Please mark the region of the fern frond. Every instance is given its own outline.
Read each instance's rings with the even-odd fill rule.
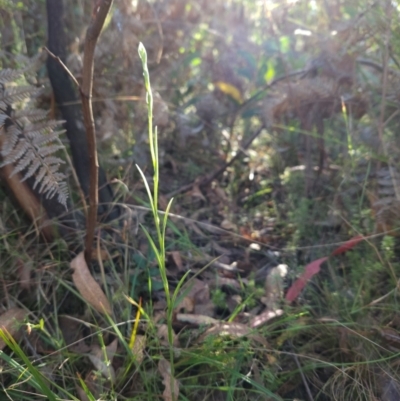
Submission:
[[[2,101],[9,105],[12,105],[27,99],[33,98],[37,96],[42,92],[42,88],[36,88],[29,86],[20,86],[22,87],[16,86],[18,87],[12,87],[5,90],[3,94]]]
[[[22,72],[18,70],[8,69],[2,69],[4,70],[0,70],[0,82],[4,84],[5,83],[14,81],[22,75]]]
[[[1,70],[0,75],[0,136],[3,136],[0,152],[3,160],[0,167],[10,164],[14,165],[11,175],[21,173],[23,181],[34,176],[33,189],[39,187],[38,192],[44,194],[48,199],[57,195],[58,201],[66,207],[68,192],[65,175],[59,171],[59,165],[65,162],[53,154],[64,148],[59,140],[60,131],[55,130],[62,122],[47,119],[47,113],[42,110],[31,108],[23,108],[19,110],[15,110],[21,103],[38,95],[41,90],[30,86],[10,87],[6,84],[13,81],[22,75],[22,71],[8,70]]]
[[[21,111],[16,111],[15,114],[17,119],[23,117],[27,118],[30,122],[36,122],[47,119],[48,115],[48,112],[44,110],[38,109],[29,109]]]
[[[3,146],[1,150],[1,154],[7,154],[12,151],[12,150],[16,145],[19,139],[18,137],[19,131],[18,127],[11,125],[8,129],[7,136],[7,140],[3,140]],[[4,134],[2,135],[6,136],[5,132],[5,129],[3,129]]]

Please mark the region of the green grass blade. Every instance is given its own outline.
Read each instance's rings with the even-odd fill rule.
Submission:
[[[0,336],[7,346],[21,358],[25,364],[28,371],[34,378],[42,393],[47,396],[50,401],[58,401],[58,397],[51,390],[46,383],[47,379],[43,375],[42,373],[38,371],[36,367],[31,363],[29,359],[11,335],[6,331],[0,329]]]

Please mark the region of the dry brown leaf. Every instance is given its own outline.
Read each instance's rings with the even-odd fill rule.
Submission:
[[[0,316],[0,329],[5,331],[9,333],[13,337],[16,335],[20,327],[21,323],[24,319],[27,313],[26,311],[17,307],[13,307],[5,312]],[[0,350],[2,350],[6,345],[2,339],[0,339]]]
[[[220,187],[217,187],[213,188],[213,190],[214,192],[220,200],[224,202],[228,202],[228,197],[224,189]]]
[[[210,291],[208,283],[197,278],[194,278],[189,281],[186,286],[190,287],[189,293],[186,295],[194,300],[195,305],[202,304],[206,304],[210,299]]]
[[[85,392],[81,387],[77,386],[76,387],[77,394],[80,400],[83,401],[90,401],[88,396],[87,396]]]
[[[182,300],[177,306],[175,309],[176,312],[184,312],[189,313],[193,312],[194,308],[194,300],[190,297],[187,296],[182,299]]]
[[[59,316],[58,323],[65,342],[66,346],[68,346],[69,351],[75,353],[80,354],[84,354],[89,352],[91,348],[90,346],[86,344],[82,336],[81,322],[67,315]]]
[[[98,371],[108,380],[110,380],[113,384],[115,381],[115,370],[111,364],[117,349],[118,344],[118,340],[116,337],[109,345],[105,347],[105,353],[102,348],[97,345],[93,346],[90,355],[89,353],[89,358],[96,369]]]
[[[196,304],[194,310],[194,314],[197,315],[201,315],[205,316],[210,317],[216,316],[215,315],[216,308],[214,303],[213,303],[211,299],[210,301],[204,304]]]
[[[109,360],[112,361],[112,360],[116,353],[118,345],[118,339],[116,338],[107,346],[106,347],[106,353]]]
[[[70,316],[59,316],[58,322],[58,326],[63,336],[65,344],[68,346],[77,341],[80,336],[80,327],[81,323],[77,320],[69,317]]]
[[[164,346],[169,346],[168,339],[168,326],[165,324],[160,324],[157,329],[157,335],[160,340],[160,343]],[[179,342],[175,332],[172,332],[173,336],[173,344],[176,348],[177,347],[179,346]]]
[[[184,269],[183,263],[181,255],[179,251],[172,251],[169,253],[172,257],[172,258],[178,269],[178,271],[183,271]]]
[[[179,392],[179,383],[176,379],[172,377],[171,372],[171,367],[170,363],[165,359],[161,359],[158,365],[158,369],[163,379],[163,383],[165,387],[163,394],[164,401],[174,401],[178,400]]]
[[[201,199],[201,200],[206,201],[206,199],[202,193],[201,191],[198,183],[195,183],[193,186],[191,192],[190,190],[190,195],[193,197]]]
[[[163,307],[162,310],[158,310],[155,314],[154,312],[153,320],[154,324],[158,324],[158,323],[166,318],[166,311],[165,313],[166,307],[166,302],[165,302]]]
[[[163,312],[167,309],[167,303],[165,299],[161,299],[155,302],[154,301],[153,307],[153,311],[156,312]],[[164,313],[163,314],[163,319],[164,317]]]
[[[83,339],[82,337],[81,339],[72,344],[68,347],[68,350],[73,353],[80,354],[85,354],[89,352],[90,352],[91,348],[89,345],[87,345]]]
[[[75,285],[82,296],[94,309],[100,313],[104,313],[111,315],[112,312],[111,307],[104,293],[99,285],[95,280],[91,274],[86,263],[83,252],[81,252],[71,261],[70,266],[74,271],[72,278]]]
[[[23,289],[29,290],[32,285],[31,274],[31,268],[30,264],[23,262],[23,260],[18,258],[17,263],[17,267],[18,265],[17,272],[17,276],[18,274],[20,288]]]
[[[135,341],[133,347],[132,346],[132,351],[135,356],[138,363],[142,363],[144,356],[144,350],[146,346],[146,337],[143,335],[136,335]]]

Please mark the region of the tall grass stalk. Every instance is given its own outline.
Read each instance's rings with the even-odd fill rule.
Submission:
[[[156,240],[154,240],[147,229],[142,224],[142,228],[149,242],[157,260],[166,298],[167,306],[167,316],[168,338],[171,368],[171,376],[174,377],[174,368],[173,359],[174,355],[173,348],[174,335],[172,325],[174,308],[177,298],[178,293],[187,275],[182,278],[174,293],[171,295],[167,278],[166,266],[165,239],[168,216],[172,203],[173,199],[170,200],[164,214],[160,219],[158,208],[159,172],[157,128],[153,132],[153,98],[150,81],[150,77],[147,65],[147,54],[144,46],[140,42],[138,51],[142,64],[144,80],[146,92],[146,99],[148,115],[148,131],[151,157],[153,166],[153,193],[142,171],[138,165],[137,167],[143,179],[149,199],[155,225],[156,235]]]

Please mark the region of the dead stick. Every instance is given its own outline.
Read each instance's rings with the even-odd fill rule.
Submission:
[[[206,185],[210,183],[217,177],[221,174],[236,161],[260,134],[265,127],[263,123],[257,131],[252,134],[248,139],[244,141],[237,153],[233,156],[231,160],[213,172],[203,178],[199,180],[195,180],[195,181],[167,194],[167,198],[173,197],[179,194],[184,193],[188,191],[196,184],[200,186]]]
[[[45,46],[42,48],[53,58],[61,65],[66,73],[67,73],[74,83],[78,88],[80,87],[79,83],[75,77],[69,69],[61,59],[61,58],[57,56],[52,52]]]
[[[94,53],[97,41],[112,4],[112,0],[99,0],[95,2],[93,10],[90,24],[86,32],[84,47],[84,53],[82,75],[82,84],[80,87],[80,92],[82,103],[83,115],[87,138],[90,168],[89,199],[89,210],[86,227],[85,254],[86,263],[89,265],[91,260],[92,247],[97,220],[98,196],[98,165],[95,129],[91,99],[92,96],[94,61]]]

